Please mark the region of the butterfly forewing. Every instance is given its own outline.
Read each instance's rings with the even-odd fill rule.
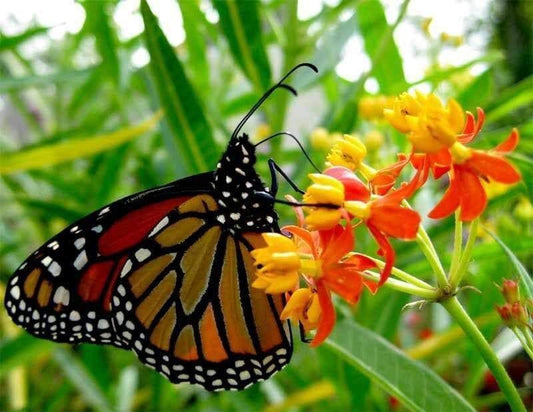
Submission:
[[[110,312],[110,302],[120,271],[133,247],[147,235],[172,210],[188,199],[189,195],[176,195],[170,186],[164,186],[122,199],[91,214],[66,228],[27,258],[10,279],[5,300],[6,309],[15,322],[34,335],[61,342],[77,343],[81,342],[108,343],[124,346],[113,330]],[[185,188],[192,185],[185,180]]]

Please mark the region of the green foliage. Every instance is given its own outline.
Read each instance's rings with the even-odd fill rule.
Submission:
[[[179,1],[169,6],[183,17],[183,31],[178,41],[154,1],[141,0],[139,8],[132,11],[133,20],[145,24],[143,30],[125,37],[124,23],[119,22],[121,2],[80,1],[85,15],[84,25],[60,38],[37,21],[14,32],[1,29],[0,55],[0,180],[2,212],[0,219],[0,287],[4,284],[26,255],[71,222],[117,198],[195,173],[214,169],[235,125],[272,83],[297,63],[307,61],[318,65],[319,75],[299,71],[288,81],[301,93],[298,99],[283,90],[275,92],[243,130],[255,138],[262,136],[258,123],[268,124],[273,134],[284,129],[296,134],[320,167],[326,153],[310,141],[311,131],[319,125],[331,132],[360,133],[378,131],[384,135],[384,145],[369,153],[367,161],[377,168],[394,163],[397,153],[407,147],[404,137],[381,122],[364,120],[357,109],[362,96],[376,94],[396,95],[412,87],[435,92],[444,99],[454,97],[470,112],[482,105],[487,115],[487,122],[475,145],[483,149],[494,147],[516,126],[522,134],[518,150],[509,157],[524,175],[521,183],[493,196],[482,221],[495,235],[480,237],[465,282],[482,292],[462,291],[460,298],[489,341],[504,342],[509,364],[525,360],[495,317],[494,308],[502,299],[494,284],[506,277],[521,278],[526,292],[531,296],[532,235],[533,153],[533,74],[525,75],[518,84],[508,79],[504,48],[488,45],[482,54],[440,65],[441,52],[451,48],[436,37],[423,34],[420,17],[409,9],[409,0],[395,6],[395,14],[379,0],[343,0],[304,20],[297,16],[305,1]],[[140,364],[132,353],[109,347],[59,345],[19,332],[0,309],[0,408],[52,411],[232,410],[387,410],[399,400],[401,410],[471,410],[473,404],[505,409],[505,398],[485,385],[486,369],[482,358],[438,305],[427,305],[422,311],[402,311],[410,296],[382,288],[376,295],[364,294],[355,309],[338,303],[339,321],[329,341],[317,350],[297,341],[291,364],[273,378],[239,393],[211,394],[190,385],[172,385],[156,373]],[[289,141],[273,140],[271,146],[262,146],[257,168],[269,182],[266,160],[271,156],[302,188],[308,184],[309,164]],[[396,242],[397,266],[430,282],[431,268],[414,243]],[[451,262],[453,218],[424,222],[445,267]],[[423,74],[413,79],[410,58],[405,51],[410,42],[428,46]],[[427,211],[443,194],[437,183],[413,200],[419,210]],[[357,70],[363,57],[371,66],[355,78],[343,77],[338,63],[344,58]],[[375,256],[376,246],[361,230],[356,249]],[[355,40],[361,45],[361,55],[350,58],[348,45]],[[278,207],[283,222],[294,222],[291,208]],[[412,38],[399,37],[402,26],[418,33]],[[491,33],[488,20],[470,29]],[[282,180],[280,197],[293,191]],[[423,330],[432,334],[428,344],[421,338]]]

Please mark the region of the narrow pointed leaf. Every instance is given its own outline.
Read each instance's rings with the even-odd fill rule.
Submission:
[[[150,56],[150,66],[160,102],[165,110],[165,117],[186,163],[187,168],[190,173],[195,173],[212,169],[218,159],[218,153],[211,130],[195,92],[186,75],[183,67],[170,44],[164,35],[146,1],[142,0],[141,5],[141,10],[145,26],[145,40]]]
[[[91,375],[83,366],[78,359],[74,357],[65,349],[60,348],[53,351],[53,357],[71,383],[88,404],[98,411],[111,411],[111,407],[108,400]]]
[[[393,37],[387,38],[390,34],[390,28],[386,18],[383,6],[379,0],[365,0],[357,3],[356,12],[360,31],[363,37],[366,52],[372,61],[372,74],[378,81],[380,88],[380,93],[387,94],[391,94],[398,93],[404,90],[406,84],[404,74],[402,62],[399,52]]]
[[[161,117],[161,112],[158,112],[149,119],[135,126],[126,128],[110,133],[89,137],[75,138],[60,142],[19,151],[19,152],[0,154],[0,175],[12,173],[54,165],[59,163],[93,155],[111,149],[132,139],[152,129],[157,123]]]
[[[418,411],[433,411],[442,410],[450,412],[459,411],[473,411],[472,406],[454,389],[431,370],[421,363],[410,359],[401,351],[383,338],[349,320],[345,320],[336,325],[334,331],[325,344],[331,350],[351,364],[384,390],[399,400],[401,404],[411,410]]]
[[[493,237],[503,250],[513,265],[520,278],[522,282],[523,288],[522,290],[529,299],[533,299],[533,281],[530,275],[527,270],[508,246],[494,233],[486,228],[484,229]]]
[[[188,56],[188,62],[194,69],[194,75],[198,85],[203,89],[208,86],[209,76],[209,70],[207,58],[206,41],[205,37],[200,30],[200,26],[205,23],[205,17],[200,9],[198,0],[190,0],[188,1],[182,1],[178,3],[183,17],[183,24],[186,35],[186,41]]]
[[[229,44],[232,55],[243,71],[258,90],[265,90],[269,87],[271,74],[269,65],[262,38],[258,7],[259,2],[255,0],[244,1],[222,0],[214,0],[213,4],[219,14],[221,28]]]

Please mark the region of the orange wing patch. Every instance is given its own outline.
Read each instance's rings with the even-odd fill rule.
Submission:
[[[41,273],[41,269],[37,268],[36,268],[31,271],[31,272],[26,279],[23,287],[25,294],[28,298],[32,298],[35,292],[39,278]]]
[[[178,209],[180,213],[194,212],[198,212],[213,211],[217,210],[217,206],[216,202],[212,196],[206,195],[198,195],[183,203]]]
[[[168,351],[170,346],[170,341],[172,333],[176,324],[176,305],[173,303],[172,305],[158,323],[154,329],[152,333],[150,338],[150,342],[157,347],[163,350]]]
[[[190,314],[196,307],[202,296],[205,292],[209,283],[211,269],[214,258],[216,247],[221,235],[221,228],[216,225],[203,234],[201,238],[188,248],[183,257],[180,264],[184,274],[183,282],[179,294],[181,304],[185,313]]]
[[[133,273],[130,276],[128,280],[131,286],[131,290],[136,297],[138,297],[147,290],[161,272],[172,262],[176,255],[177,254],[168,254],[161,256],[154,259],[142,266]]]
[[[215,362],[219,362],[227,358],[227,354],[223,347],[219,333],[217,328],[213,309],[211,304],[209,304],[199,324],[202,343],[202,349],[204,357],[207,361]]]
[[[194,337],[193,329],[191,325],[186,325],[183,329],[180,334],[175,345],[174,354],[177,358],[188,361],[198,360],[198,353],[196,343]]]
[[[42,307],[44,307],[48,305],[50,298],[50,297],[52,290],[52,285],[49,281],[45,280],[43,280],[40,286],[39,291],[37,297],[38,304]]]
[[[187,217],[169,226],[159,234],[156,236],[156,240],[162,247],[169,247],[181,243],[188,238],[200,228],[204,224],[204,220],[194,217]]]
[[[157,285],[142,302],[138,307],[136,311],[136,315],[139,321],[148,329],[155,317],[160,311],[163,305],[172,297],[177,279],[176,271],[170,271]]]
[[[247,354],[256,354],[248,330],[244,317],[243,310],[241,304],[239,283],[237,269],[237,265],[236,246],[233,238],[228,238],[227,243],[226,250],[219,289],[220,302],[224,319],[226,331],[231,351],[234,353]]]

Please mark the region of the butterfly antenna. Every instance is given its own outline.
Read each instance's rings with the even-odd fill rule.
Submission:
[[[314,169],[319,173],[321,173],[321,172],[311,159],[310,157],[297,137],[291,133],[284,131],[282,131],[274,134],[260,141],[254,145],[256,147],[270,140],[271,139],[281,135],[285,135],[291,137],[297,144],[306,158]]]
[[[289,91],[294,95],[297,96],[297,92],[294,88],[290,86],[285,84],[284,82],[291,74],[297,70],[302,67],[307,67],[311,69],[316,73],[318,73],[318,68],[314,65],[310,63],[300,63],[293,68],[287,73],[282,77],[280,81],[269,89],[250,110],[245,116],[239,123],[232,134],[232,138],[236,137],[244,125],[247,121],[263,103],[276,89],[281,88],[285,89]]]

